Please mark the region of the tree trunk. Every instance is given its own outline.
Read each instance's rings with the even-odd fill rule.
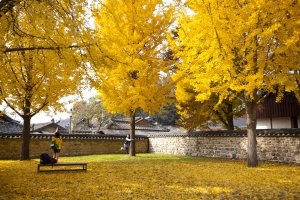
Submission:
[[[246,110],[247,122],[247,135],[248,139],[247,152],[247,157],[248,167],[257,167],[258,165],[257,154],[257,150],[256,131],[256,102],[253,100],[247,95],[246,94],[245,101]]]
[[[233,107],[232,102],[228,102],[227,104],[226,102],[227,110],[226,116],[228,125],[227,128],[226,126],[227,130],[234,130],[233,115]]]
[[[135,147],[135,117],[136,111],[134,110],[131,114],[131,125],[130,123],[131,128],[130,139],[131,139],[130,146],[130,150],[129,155],[132,156],[136,156]]]
[[[224,100],[220,109],[219,110],[215,110],[214,113],[219,121],[223,124],[221,125],[228,130],[234,130],[234,125],[233,120],[234,116],[233,111],[233,103],[228,100]]]
[[[30,144],[30,126],[31,116],[23,116],[24,125],[23,126],[23,136],[22,143],[21,158],[19,159],[24,160],[29,160],[30,158],[30,154],[29,150]]]

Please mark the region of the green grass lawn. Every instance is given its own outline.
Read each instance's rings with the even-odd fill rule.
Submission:
[[[37,173],[37,165],[39,160],[22,161],[0,160],[0,199],[10,200],[15,199],[132,199],[300,199],[300,169],[299,165],[293,165],[269,163],[260,163],[259,167],[255,168],[247,168],[244,161],[218,159],[181,156],[150,154],[139,154],[135,157],[123,155],[98,155],[74,157],[61,157],[59,161],[64,162],[84,161],[88,163],[88,171],[58,171]]]

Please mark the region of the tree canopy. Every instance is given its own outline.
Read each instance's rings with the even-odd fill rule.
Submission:
[[[77,36],[82,33],[83,21],[80,22],[81,13],[85,4],[84,2],[71,3],[71,1],[47,2],[28,0],[20,3],[2,17],[0,22],[3,29],[1,29],[0,60],[1,66],[0,70],[1,74],[0,81],[0,97],[11,108],[24,119],[23,143],[21,159],[29,159],[29,142],[30,120],[33,116],[42,110],[47,110],[49,109],[61,111],[63,105],[60,99],[65,96],[79,93],[82,83],[82,75],[84,71],[82,65],[81,49],[77,49],[82,38]]]
[[[299,49],[299,13],[300,7],[299,2],[294,0],[282,1],[275,0],[267,1],[238,1],[232,0],[220,1],[216,0],[186,1],[189,10],[180,21],[179,36],[174,45],[177,50],[177,55],[183,61],[174,79],[184,78],[197,94],[196,101],[204,101],[215,95],[219,96],[218,106],[225,99],[231,100],[241,94],[246,107],[248,134],[248,166],[257,166],[256,143],[256,135],[255,131],[256,125],[256,105],[262,97],[261,93],[278,93],[278,102],[283,95],[284,91],[294,91],[299,100]]]
[[[168,97],[170,92],[170,81],[168,61],[163,59],[163,52],[167,50],[166,37],[166,33],[172,22],[172,9],[168,8],[159,0],[142,1],[114,0],[100,1],[99,8],[95,10],[96,22],[95,37],[98,47],[94,52],[101,56],[98,60],[96,72],[101,81],[95,85],[98,90],[104,106],[109,111],[113,113],[122,113],[135,119],[135,112],[139,108],[148,113],[153,113],[159,110],[159,107],[169,101]],[[96,59],[99,56],[93,55]],[[134,131],[131,136],[134,138]],[[131,155],[136,154],[131,151]],[[132,122],[133,127],[136,123]]]

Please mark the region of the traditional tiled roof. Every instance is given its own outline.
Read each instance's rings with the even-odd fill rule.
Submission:
[[[14,120],[5,114],[1,113],[0,116],[0,133],[22,133],[23,127],[23,125],[19,122],[15,120]]]
[[[131,118],[115,118],[117,119],[112,119],[112,121],[119,123],[130,123],[131,122]],[[142,117],[135,117],[135,121],[136,123],[143,119]]]
[[[57,122],[56,123],[62,127],[66,128],[64,129],[69,129],[70,125],[70,119],[62,119]]]
[[[31,127],[32,130],[37,131],[46,126],[50,125],[52,122],[48,122],[46,123],[40,123],[32,124]]]
[[[58,128],[60,130],[65,130],[65,128],[61,126],[56,123],[52,122],[48,122],[46,123],[42,123],[32,124],[31,126],[31,130],[34,131],[38,131],[36,132],[41,131],[43,131],[43,129],[49,126],[53,126]]]
[[[20,124],[13,123],[9,122],[0,122],[0,132],[3,133],[21,133],[23,129],[23,126]]]
[[[112,119],[107,125],[105,128],[111,130],[120,130],[118,131],[125,130],[130,130],[130,120],[122,119]],[[138,131],[156,132],[169,132],[170,130],[166,128],[150,123],[146,125],[139,125],[138,122],[142,120],[143,120],[143,118],[139,118],[136,122],[135,130]]]
[[[80,125],[77,124],[75,128],[74,127],[73,131],[90,131],[94,129],[95,129],[95,127],[91,125],[79,124]]]
[[[154,126],[140,126],[136,125],[135,128],[135,130],[139,130],[152,131],[169,132],[169,129],[163,128],[164,127]],[[107,127],[108,129],[121,130],[130,130],[130,124],[113,123],[111,125]]]

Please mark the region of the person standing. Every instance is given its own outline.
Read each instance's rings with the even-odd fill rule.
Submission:
[[[127,134],[124,144],[124,148],[126,152],[127,155],[129,152],[130,143],[132,140],[130,138],[130,134]]]
[[[62,139],[60,134],[57,129],[53,137],[52,138],[51,144],[50,145],[53,150],[53,158],[57,160],[55,161],[58,161],[59,154],[61,150],[62,144]]]

